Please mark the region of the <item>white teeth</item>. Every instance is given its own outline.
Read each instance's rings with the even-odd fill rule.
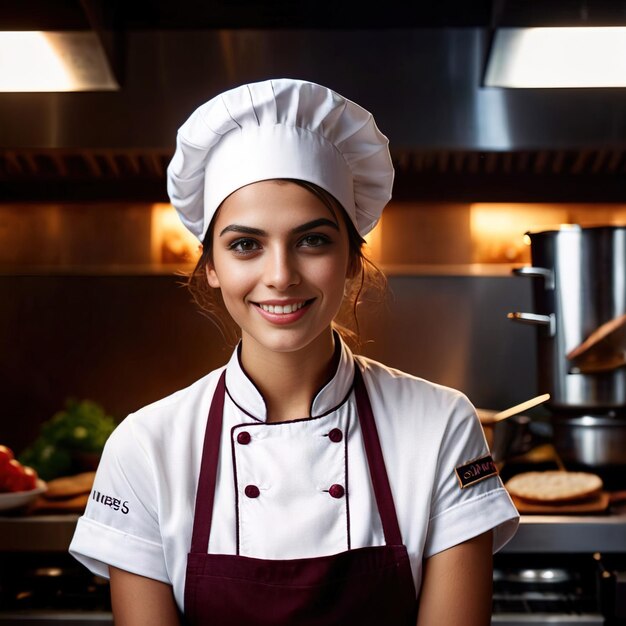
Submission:
[[[304,306],[305,302],[301,302],[296,304],[280,305],[270,305],[260,304],[259,306],[265,311],[274,314],[288,314],[296,311],[300,309]]]

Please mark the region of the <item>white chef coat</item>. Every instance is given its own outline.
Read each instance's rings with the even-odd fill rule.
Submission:
[[[373,491],[352,388],[354,357],[345,343],[338,341],[336,375],[315,395],[309,417],[281,423],[267,423],[264,399],[243,369],[236,349],[226,367],[226,396],[209,552],[272,559],[286,559],[328,555],[360,547],[384,545],[384,537]],[[222,367],[187,387],[126,417],[108,439],[85,513],[80,517],[70,548],[71,554],[96,574],[107,577],[110,565],[173,585],[176,602],[183,608],[186,561],[190,547],[197,485],[207,416]],[[421,583],[422,560],[493,528],[493,548],[496,552],[514,535],[520,517],[499,477],[494,475],[462,489],[454,469],[489,453],[473,404],[462,393],[395,370],[365,357],[357,356],[371,402],[403,539],[407,547],[417,591]],[[339,484],[346,493],[337,498],[337,488]]]

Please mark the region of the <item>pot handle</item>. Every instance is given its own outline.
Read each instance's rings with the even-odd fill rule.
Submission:
[[[519,276],[542,277],[544,280],[544,285],[546,290],[555,290],[555,284],[554,271],[550,269],[539,267],[525,266],[520,268],[516,268],[512,270],[513,274]]]
[[[549,336],[555,336],[555,315],[553,314],[545,315],[521,312],[511,312],[507,314],[507,318],[517,322],[535,325],[547,326]]]

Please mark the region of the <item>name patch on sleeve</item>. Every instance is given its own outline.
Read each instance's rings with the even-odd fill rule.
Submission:
[[[490,477],[498,474],[498,470],[490,454],[479,458],[468,462],[455,468],[455,470],[461,489],[468,487]]]

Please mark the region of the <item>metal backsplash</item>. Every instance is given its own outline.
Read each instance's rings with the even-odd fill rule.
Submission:
[[[187,385],[227,360],[230,352],[215,327],[196,308],[176,275],[0,275],[0,398],[0,442],[20,450],[38,435],[39,424],[61,409],[67,396],[94,399],[119,419],[138,408]],[[505,318],[508,311],[531,306],[529,282],[512,277],[428,276],[391,276],[389,281],[390,297],[385,307],[365,306],[361,315],[362,353],[432,381],[460,389],[478,406],[497,409],[513,405],[535,395],[534,329],[515,325]]]

